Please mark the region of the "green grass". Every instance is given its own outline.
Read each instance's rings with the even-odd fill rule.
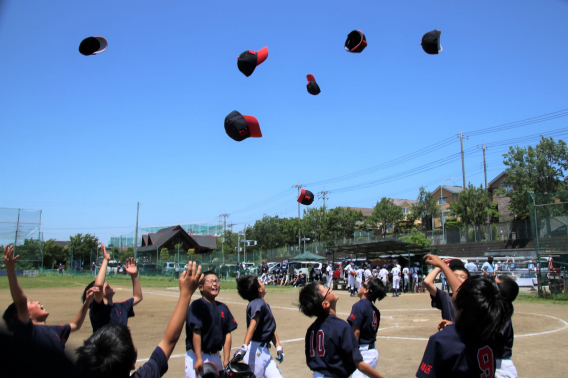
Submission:
[[[553,304],[568,305],[568,294],[553,294],[547,293],[543,296],[539,297],[536,292],[523,292],[519,294],[515,302],[521,302],[541,304]]]

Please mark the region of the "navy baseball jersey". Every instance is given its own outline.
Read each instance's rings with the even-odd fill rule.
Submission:
[[[261,342],[269,342],[272,340],[276,327],[275,320],[271,311],[270,307],[263,299],[257,298],[249,303],[247,307],[246,317],[247,321],[247,328],[249,327],[251,319],[252,319],[258,314],[259,317],[256,329],[252,337],[252,341]]]
[[[89,315],[92,327],[94,332],[106,325],[111,324],[127,325],[129,317],[134,317],[133,305],[134,297],[122,302],[115,303],[111,306],[106,304],[102,301],[98,304],[95,300],[91,303]]]
[[[359,346],[356,338],[349,324],[333,315],[329,315],[322,318],[318,318],[308,329],[305,339],[305,352],[307,365],[313,371],[319,372],[326,377],[343,378],[350,376],[356,370],[355,361],[362,361],[363,358],[359,350]]]
[[[355,325],[360,331],[359,344],[362,345],[371,344],[375,342],[376,336],[380,321],[380,312],[369,299],[362,299],[354,304],[347,320],[350,324]]]
[[[131,377],[140,378],[157,378],[163,376],[167,372],[168,368],[168,360],[164,352],[160,347],[156,347],[151,356],[149,360],[131,375]]]
[[[502,350],[493,342],[482,342],[470,339],[458,331],[457,324],[452,324],[430,337],[422,360],[415,377],[465,377],[477,378],[482,377],[493,378],[495,371],[495,360],[502,358]]]
[[[65,344],[71,332],[70,324],[54,326],[34,325],[30,319],[27,324],[23,324],[18,318],[14,332],[14,337],[20,340],[25,340],[42,347],[59,351],[64,352]]]
[[[453,322],[456,315],[456,311],[452,301],[452,296],[448,293],[438,288],[436,290],[436,296],[432,297],[430,294],[431,300],[431,306],[441,310],[442,319],[448,320]]]
[[[514,333],[511,320],[505,325],[505,326],[496,339],[500,346],[502,345],[503,350],[503,354],[502,359],[512,359],[512,350],[514,339]]]
[[[190,304],[186,318],[186,350],[193,350],[193,329],[201,330],[201,338],[202,344],[200,349],[204,352],[212,352],[222,350],[226,334],[231,332],[237,328],[237,324],[230,311],[225,304],[216,301],[211,303],[201,297]]]

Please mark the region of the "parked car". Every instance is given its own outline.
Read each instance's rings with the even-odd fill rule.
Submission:
[[[107,275],[112,274],[117,274],[118,272],[118,262],[115,260],[110,260],[107,265]]]
[[[167,274],[168,274],[172,273],[175,269],[175,262],[164,262],[162,266],[162,273]]]
[[[153,275],[154,274],[159,273],[161,272],[161,268],[156,264],[150,263],[143,263],[138,266],[138,269],[141,274]]]

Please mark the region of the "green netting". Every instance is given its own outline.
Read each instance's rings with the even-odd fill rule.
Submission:
[[[565,292],[565,280],[568,263],[568,190],[551,193],[528,193],[528,203],[533,239],[539,263],[537,267],[538,290],[541,295],[548,291],[552,293]]]

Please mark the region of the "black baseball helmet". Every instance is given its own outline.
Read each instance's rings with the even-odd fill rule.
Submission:
[[[214,362],[208,361],[203,364],[203,368],[201,372],[200,373],[199,378],[219,378],[219,372],[217,367]]]
[[[234,357],[228,364],[223,371],[222,378],[256,378],[256,377],[250,367],[250,366],[244,363],[240,363],[238,357]]]

